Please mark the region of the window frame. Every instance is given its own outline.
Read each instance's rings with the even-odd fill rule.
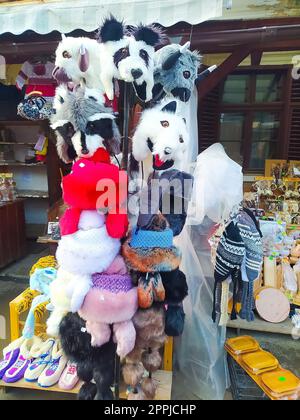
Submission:
[[[236,112],[245,114],[245,133],[242,146],[243,154],[243,170],[247,173],[262,173],[257,169],[249,169],[252,145],[252,128],[255,112],[271,112],[278,113],[279,117],[279,130],[275,159],[286,159],[286,152],[288,147],[289,121],[287,117],[289,113],[288,108],[289,104],[291,69],[291,65],[283,65],[281,66],[245,66],[238,68],[229,75],[240,74],[246,74],[250,76],[248,96],[248,102],[235,104],[222,102],[225,85],[227,78],[224,79],[221,84],[218,107],[218,125],[217,132],[220,140],[221,120],[221,114],[226,113],[234,113]],[[259,74],[266,74],[268,73],[276,73],[282,75],[282,89],[280,101],[274,102],[256,102],[256,76]]]

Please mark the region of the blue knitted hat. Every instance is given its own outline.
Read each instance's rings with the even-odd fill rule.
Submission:
[[[136,228],[132,232],[132,236],[130,242],[130,246],[133,248],[172,248],[173,244],[173,233],[172,229],[168,228],[162,231],[142,230],[144,229]]]

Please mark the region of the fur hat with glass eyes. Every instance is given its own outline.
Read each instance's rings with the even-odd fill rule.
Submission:
[[[111,101],[114,97],[113,78],[119,79],[129,83],[133,83],[141,99],[148,103],[152,98],[152,91],[154,84],[154,59],[155,47],[163,42],[165,38],[161,30],[154,25],[133,27],[128,31],[122,21],[118,21],[115,17],[111,16],[104,21],[98,32],[98,37],[101,49],[101,59],[104,64],[101,70],[101,79],[106,94]]]
[[[97,95],[98,93],[86,88],[79,88],[70,92],[66,86],[59,86],[57,89],[54,104],[55,113],[52,117],[51,122],[51,128],[56,131],[57,141],[57,149],[59,157],[66,163],[71,163],[76,157],[91,158],[100,147],[105,147],[108,152],[112,155],[120,153],[120,133],[111,110],[103,105]]]
[[[58,46],[56,51],[55,68],[53,72],[53,76],[59,84],[64,83],[69,83],[77,85],[83,82],[89,88],[99,89],[103,93],[103,88],[100,77],[101,68],[100,53],[100,47],[98,41],[84,37],[67,37],[62,34],[62,39]]]
[[[144,161],[151,153],[153,156],[153,169],[157,171],[161,171],[169,169],[176,169],[181,170],[184,155],[189,138],[185,120],[180,116],[176,114],[178,105],[177,100],[165,103],[159,104],[154,107],[143,112],[139,123],[132,140],[132,154],[134,159],[139,162]]]
[[[162,48],[155,53],[155,69],[154,76],[155,80],[154,97],[159,96],[160,99],[167,95],[172,96],[183,102],[188,102],[190,98],[197,80],[198,71],[201,61],[200,54],[196,51],[190,51],[190,41],[183,46],[175,44],[168,45]]]

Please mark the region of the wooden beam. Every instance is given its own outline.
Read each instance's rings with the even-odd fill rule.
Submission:
[[[254,66],[259,66],[261,62],[263,52],[261,51],[256,51],[258,50],[251,52],[251,65]]]
[[[212,90],[229,74],[234,71],[237,66],[251,53],[251,47],[247,45],[237,50],[230,55],[225,61],[198,86],[199,95],[198,96],[200,101],[203,98]]]

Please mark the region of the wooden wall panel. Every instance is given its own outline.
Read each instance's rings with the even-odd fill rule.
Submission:
[[[0,205],[0,268],[1,268],[18,259],[24,256],[26,251],[25,219],[24,206],[24,200],[16,200],[18,201]]]

